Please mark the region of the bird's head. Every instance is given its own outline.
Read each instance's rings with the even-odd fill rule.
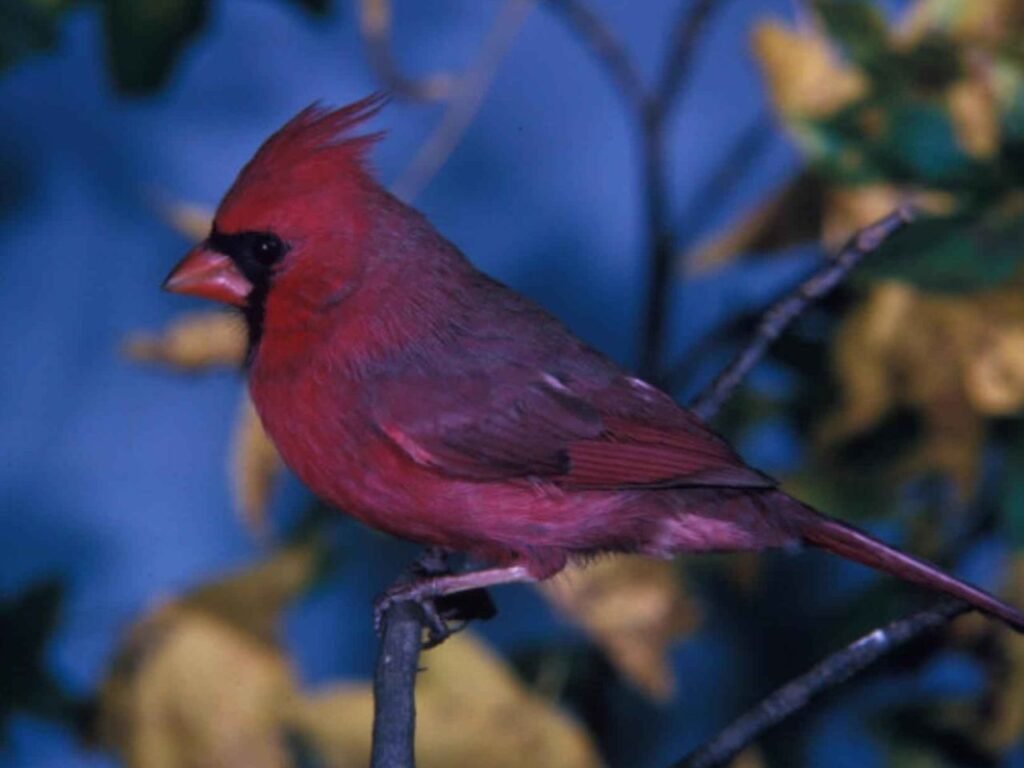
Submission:
[[[251,344],[260,340],[269,304],[278,304],[276,315],[296,323],[348,289],[362,267],[358,242],[367,225],[368,204],[382,191],[365,168],[364,156],[380,134],[352,136],[352,130],[376,114],[387,100],[379,93],[335,111],[314,105],[300,112],[262,145],[242,171],[218,207],[209,236],[186,255],[163,282],[166,290],[222,302],[241,308],[249,323]]]

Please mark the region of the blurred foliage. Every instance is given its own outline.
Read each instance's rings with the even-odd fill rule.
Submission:
[[[95,739],[134,768],[172,768],[176,766],[283,768],[309,763],[329,768],[366,765],[369,757],[373,703],[370,683],[339,683],[315,692],[303,691],[278,636],[282,614],[316,579],[325,553],[315,537],[280,549],[263,562],[158,605],[127,631],[100,691]],[[583,729],[546,700],[526,689],[504,662],[482,642],[466,632],[427,654],[417,687],[418,757],[421,766],[516,766],[529,753],[531,765],[574,768],[597,768],[601,761]]]
[[[893,21],[866,0],[814,0],[796,26],[765,19],[755,27],[751,40],[778,120],[804,156],[804,168],[775,192],[683,257],[691,270],[708,270],[741,258],[762,257],[813,241],[832,253],[853,233],[906,201],[926,215],[859,266],[848,285],[816,309],[770,353],[793,374],[793,389],[768,399],[754,394],[739,398],[722,415],[731,432],[741,434],[769,421],[787,423],[805,442],[805,456],[785,481],[788,490],[840,518],[888,520],[907,547],[951,566],[981,538],[999,536],[1014,549],[1002,590],[1011,602],[1024,597],[1024,286],[1024,44],[1024,4],[1016,0],[915,0]],[[977,620],[962,644],[988,681],[979,694],[913,699],[876,715],[890,766],[997,766],[1024,739],[1024,646],[1016,634]],[[884,590],[867,589],[848,602],[849,615],[876,615],[896,590],[890,585]],[[750,325],[740,327],[734,338],[742,341]]]
[[[102,16],[110,75],[117,88],[124,93],[138,95],[152,92],[166,83],[174,67],[190,41],[202,30],[209,18],[212,0],[4,0],[0,5],[0,69],[5,69],[29,54],[54,47],[59,39],[59,26],[63,16],[73,9],[99,6]],[[288,0],[312,13],[326,13],[331,0]]]
[[[56,630],[64,597],[64,588],[59,581],[40,582],[15,595],[0,601],[0,663],[4,671],[0,681],[0,743],[5,739],[7,721],[17,711],[74,725],[78,706],[71,696],[59,686],[49,670],[46,658],[47,646]]]

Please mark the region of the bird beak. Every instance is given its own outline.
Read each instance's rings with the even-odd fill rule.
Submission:
[[[239,270],[228,256],[209,249],[204,243],[189,252],[170,273],[162,285],[163,289],[170,292],[195,296],[238,306],[245,306],[248,296],[252,289],[252,284]]]

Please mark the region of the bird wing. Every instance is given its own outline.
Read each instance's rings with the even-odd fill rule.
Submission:
[[[403,376],[380,382],[372,388],[372,412],[380,431],[417,463],[451,476],[476,481],[492,481],[519,478],[543,478],[564,487],[597,489],[693,486],[772,487],[776,482],[745,465],[728,444],[659,390],[620,374],[594,388],[591,383],[578,384],[566,375],[505,365],[458,376]]]

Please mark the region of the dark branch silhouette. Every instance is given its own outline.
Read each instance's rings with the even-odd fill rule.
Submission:
[[[414,742],[415,724],[415,710],[414,689],[422,642],[424,616],[420,607],[412,602],[401,602],[392,607],[387,613],[374,676],[374,720],[372,740],[371,768],[413,768],[415,764]]]
[[[723,730],[710,741],[671,768],[712,768],[725,765],[767,730],[807,706],[815,697],[847,680],[865,669],[883,656],[919,637],[942,626],[971,609],[967,604],[953,600],[945,600],[928,609],[923,610],[875,629],[841,650],[831,655],[802,675],[779,688]]]
[[[690,409],[704,421],[711,419],[763,356],[769,347],[808,306],[834,289],[864,257],[878,249],[891,236],[910,222],[913,217],[910,207],[902,207],[856,233],[830,263],[798,286],[764,313],[754,336],[704,392],[691,403]]]

